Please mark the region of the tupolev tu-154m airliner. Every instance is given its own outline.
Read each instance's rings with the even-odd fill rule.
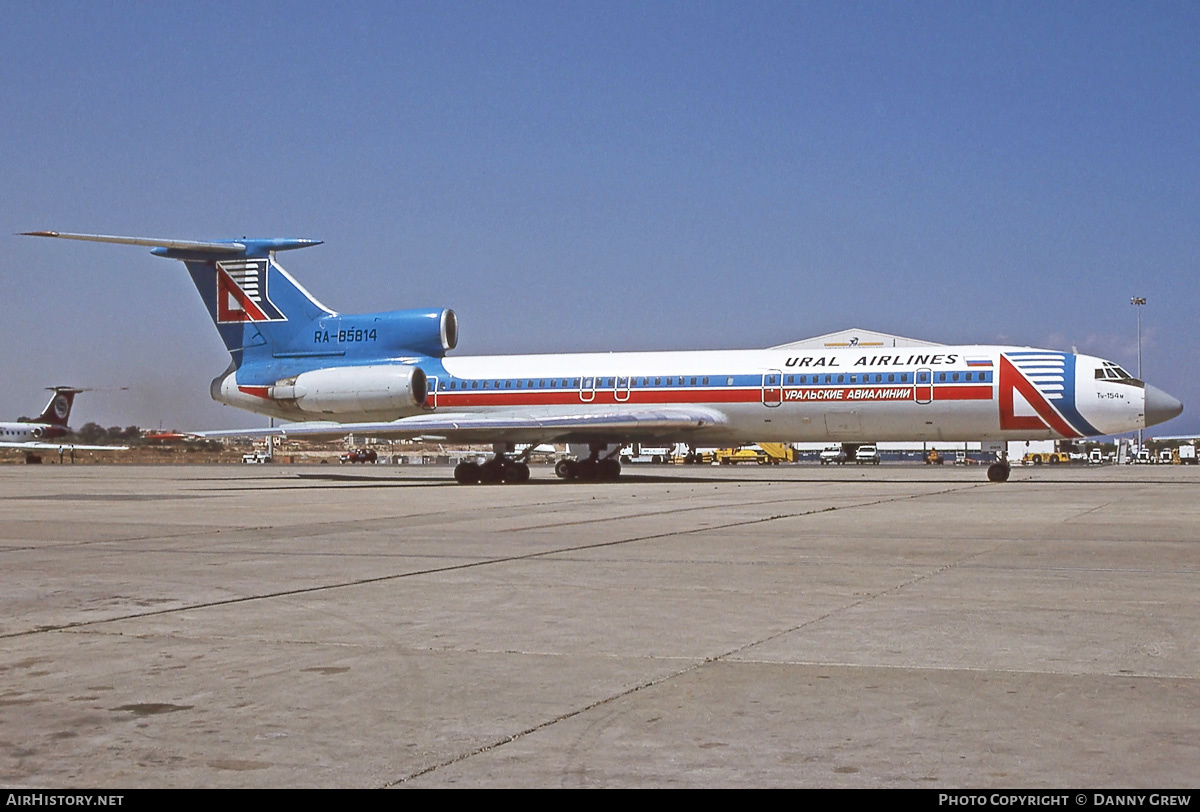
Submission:
[[[351,315],[336,313],[319,302],[276,262],[277,252],[319,245],[321,241],[283,238],[208,242],[30,231],[28,235],[150,247],[154,255],[183,261],[233,360],[210,385],[216,401],[298,424],[274,429],[203,433],[207,436],[236,435],[436,437],[458,442],[493,444],[495,455],[484,463],[459,463],[454,473],[458,483],[521,482],[530,478],[526,459],[512,452],[515,444],[586,443],[590,456],[558,465],[560,477],[589,481],[617,479],[619,447],[630,442],[729,445],[763,441],[991,441],[1076,438],[1123,433],[1163,422],[1183,412],[1179,401],[1108,361],[1088,355],[1025,347],[938,345],[801,349],[788,345],[768,349],[451,357],[458,340],[458,321],[452,309],[417,309]],[[987,470],[991,481],[1007,481],[1010,467],[1002,458]]]

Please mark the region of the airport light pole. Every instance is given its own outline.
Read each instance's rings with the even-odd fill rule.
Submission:
[[[1132,297],[1130,301],[1135,308],[1137,313],[1138,366],[1137,369],[1137,376],[1139,380],[1143,380],[1142,373],[1142,341],[1141,318],[1141,309],[1147,302],[1146,297]],[[1142,429],[1138,429],[1138,450],[1140,454],[1142,447]]]

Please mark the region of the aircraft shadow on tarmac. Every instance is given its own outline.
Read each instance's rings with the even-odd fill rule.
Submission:
[[[698,477],[640,473],[631,474],[623,473],[618,480],[610,482],[573,482],[555,478],[532,478],[518,486],[571,486],[578,487],[614,486],[624,484],[690,484],[699,483],[744,484],[766,483],[783,484],[888,484],[912,483],[964,485],[988,485],[986,479],[970,477],[947,477],[911,479],[890,477],[872,472],[872,476],[852,477],[795,477],[789,476],[767,477],[740,477],[728,474]],[[323,472],[290,474],[283,478],[354,484],[371,487],[461,486],[450,477],[444,479],[400,474],[382,475]],[[1020,477],[1009,480],[1008,485],[1033,484],[1040,485],[1057,484],[1069,484],[1116,485],[1124,487],[1134,484],[1180,484],[1177,480],[1144,478],[1112,480],[1048,478],[1040,477],[1026,479]]]

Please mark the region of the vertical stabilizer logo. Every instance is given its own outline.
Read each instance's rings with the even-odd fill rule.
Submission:
[[[267,286],[269,262],[265,259],[216,262],[217,323],[286,321],[286,316],[269,300]]]

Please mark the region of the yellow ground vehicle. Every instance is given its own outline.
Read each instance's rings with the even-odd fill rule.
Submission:
[[[791,445],[784,443],[760,443],[754,446],[718,449],[715,453],[715,461],[722,465],[744,463],[767,464],[778,464],[782,462],[795,462],[798,457],[797,453]]]
[[[944,460],[936,449],[930,449],[925,456],[925,464],[930,465],[944,465]]]
[[[1065,452],[1044,452],[1040,453],[1028,453],[1024,455],[1023,460],[1024,464],[1031,464],[1036,465],[1049,464],[1053,465],[1062,464],[1066,464],[1070,462],[1070,455]]]
[[[715,453],[710,451],[689,451],[682,455],[676,454],[667,461],[672,464],[710,464],[715,461]]]
[[[795,462],[799,460],[799,455],[795,448],[791,445],[786,443],[758,443],[759,447],[768,455],[772,464],[777,464],[781,462]]]
[[[741,448],[728,448],[718,449],[715,453],[715,460],[722,465],[729,465],[743,463],[765,464],[769,461],[766,453],[760,449],[747,447]]]

